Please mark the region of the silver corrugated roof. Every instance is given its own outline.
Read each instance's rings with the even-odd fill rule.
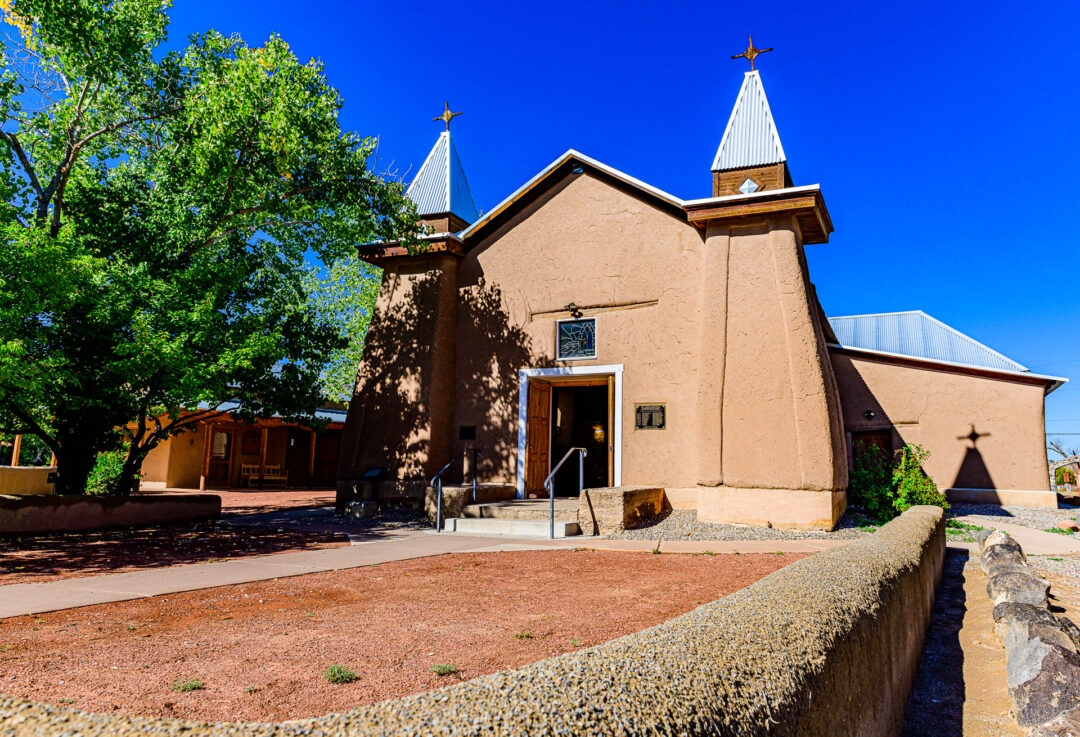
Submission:
[[[974,367],[1016,372],[1027,372],[1027,368],[921,311],[910,311],[827,318],[841,346],[900,355]]]
[[[452,213],[471,224],[480,218],[455,146],[449,131],[443,131],[405,194],[417,205],[417,213],[422,216]]]
[[[785,162],[786,158],[760,77],[760,73],[756,70],[745,73],[744,80],[725,130],[712,167],[712,171],[719,171]]]

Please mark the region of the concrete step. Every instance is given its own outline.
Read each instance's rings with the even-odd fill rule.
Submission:
[[[525,500],[513,500],[466,505],[462,511],[462,516],[468,518],[488,518],[508,520],[530,520],[547,522],[550,517],[550,503],[549,499]],[[555,521],[576,522],[578,514],[579,499],[575,498],[556,498],[555,503]]]
[[[445,531],[472,534],[484,534],[523,537],[548,537],[550,530],[550,520],[534,520],[495,518],[480,518],[465,517],[445,519]],[[557,519],[555,523],[555,538],[580,535],[581,531],[577,522],[563,521]]]

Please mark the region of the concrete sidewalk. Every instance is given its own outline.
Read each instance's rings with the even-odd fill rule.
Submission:
[[[608,540],[586,537],[565,538],[556,540],[495,536],[468,536],[456,534],[436,534],[432,531],[406,530],[395,536],[379,535],[352,535],[352,546],[235,559],[221,562],[182,565],[117,574],[98,575],[43,583],[0,585],[0,619],[10,617],[279,578],[365,566],[450,553],[569,548],[633,551],[651,551],[657,544],[652,541]],[[733,542],[705,541],[664,541],[660,551],[667,553],[743,553],[814,552],[844,544],[848,540],[812,540]]]
[[[1001,522],[988,523],[985,519],[958,516],[953,519],[961,522],[999,530],[1008,534],[1017,541],[1027,555],[1061,555],[1080,554],[1080,533],[1073,535],[1051,533],[1023,525]],[[977,551],[977,545],[973,543],[960,543],[956,544]]]

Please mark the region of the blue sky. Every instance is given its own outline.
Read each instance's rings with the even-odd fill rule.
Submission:
[[[759,47],[776,47],[757,61],[796,184],[820,183],[836,229],[829,244],[807,247],[812,276],[828,315],[921,309],[1039,372],[1079,378],[1047,399],[1048,431],[1080,433],[1080,341],[1072,337],[1080,318],[1077,271],[1077,145],[1080,3],[963,2],[925,3],[667,2],[469,3],[240,0],[178,0],[173,10],[172,44],[208,27],[261,44],[273,31],[285,37],[300,58],[318,57],[344,99],[343,126],[380,139],[380,163],[411,179],[437,136],[444,99],[465,114],[453,121],[454,136],[479,208],[488,210],[570,147],[683,198],[710,196],[710,165],[747,64],[728,57],[745,49],[749,32]],[[1080,448],[1080,434],[1060,439]]]

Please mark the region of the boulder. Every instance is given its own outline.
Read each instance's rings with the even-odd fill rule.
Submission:
[[[1037,638],[1047,643],[1055,645],[1073,653],[1077,653],[1077,647],[1068,634],[1055,622],[1051,623],[1011,620],[1005,625],[1002,637],[1007,653],[1023,645],[1028,641]],[[1003,624],[996,624],[995,630],[1000,631]]]
[[[1004,572],[996,575],[989,579],[987,586],[987,594],[994,603],[1011,602],[1025,603],[1043,607],[1048,607],[1049,583],[1044,579],[1038,578],[1024,573],[1012,572]]]
[[[1080,629],[1068,617],[1056,616],[1047,609],[1029,604],[1013,602],[1004,602],[994,606],[992,614],[995,624],[995,631],[1003,640],[1009,628],[1014,622],[1024,622],[1056,628],[1065,634],[1073,644],[1073,649],[1080,653]]]
[[[1056,717],[1063,712],[1080,707],[1080,655],[1040,639],[1032,639],[1019,644],[1008,651],[1007,678],[1009,693],[1014,705],[1014,712],[1020,726],[1029,727],[1040,725]]]
[[[1012,572],[1025,574],[1037,578],[1043,578],[1043,576],[1035,569],[1025,563],[1019,563],[1015,561],[996,561],[985,569],[988,578],[992,578],[1000,573]]]
[[[1053,719],[1035,728],[1029,733],[1027,737],[1080,737],[1080,709],[1074,709],[1062,713]]]
[[[996,531],[992,529],[986,529],[984,528],[976,533],[976,541],[978,545],[978,548],[981,552],[985,546],[985,542],[989,536]]]
[[[994,547],[999,546],[1006,549],[1010,549],[1022,554],[1021,546],[1010,536],[1006,533],[995,530],[984,538],[981,546],[980,551],[984,553],[988,550]]]
[[[1056,526],[1059,529],[1069,532],[1075,532],[1080,531],[1080,525],[1074,520],[1069,519],[1065,520],[1059,521]]]
[[[984,552],[980,559],[980,567],[984,572],[988,572],[991,567],[1003,563],[1010,563],[1018,565],[1026,565],[1026,559],[1022,553],[997,546]]]

